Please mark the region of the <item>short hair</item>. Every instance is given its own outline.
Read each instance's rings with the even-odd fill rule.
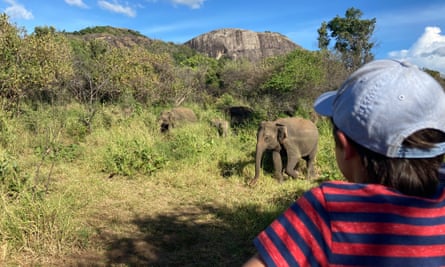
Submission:
[[[367,177],[364,177],[364,183],[381,184],[395,189],[404,194],[409,195],[423,197],[430,197],[436,193],[439,183],[439,169],[443,161],[444,154],[431,158],[390,158],[381,154],[377,153],[362,146],[345,135],[348,140],[356,149],[367,172]],[[426,129],[415,132],[404,140],[403,145],[407,147],[411,147],[423,149],[431,148],[436,143],[445,142],[445,134],[440,131],[432,129]],[[340,145],[336,133],[339,129],[333,123],[333,130],[336,147]]]

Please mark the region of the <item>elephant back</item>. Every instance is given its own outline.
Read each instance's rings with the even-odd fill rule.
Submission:
[[[194,111],[189,108],[183,107],[176,107],[171,110],[173,118],[174,121],[178,122],[183,121],[196,122],[197,120],[196,113],[195,115]]]
[[[197,118],[195,114],[191,109],[184,107],[178,107],[167,110],[166,110],[162,112],[159,119],[160,125],[160,131],[164,133],[169,131],[170,129],[178,126],[185,122],[196,122]]]
[[[276,120],[276,123],[284,125],[287,127],[287,132],[289,140],[294,143],[298,143],[302,154],[309,154],[313,152],[313,150],[317,148],[319,138],[319,134],[318,129],[314,123],[310,120],[304,118],[298,117],[291,117],[287,118],[283,118]]]

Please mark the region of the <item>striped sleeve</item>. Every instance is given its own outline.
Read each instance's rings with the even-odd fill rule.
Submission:
[[[331,240],[330,234],[329,225],[329,218],[324,208],[325,204],[325,200],[320,188],[315,188],[306,193],[295,202],[279,217],[267,228],[255,238],[254,243],[262,258],[268,266],[323,266],[327,264],[328,260],[326,253],[328,244],[326,240]]]

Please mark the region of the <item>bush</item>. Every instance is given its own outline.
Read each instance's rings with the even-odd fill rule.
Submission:
[[[167,159],[143,141],[135,139],[130,140],[119,140],[113,143],[106,148],[105,158],[104,160],[105,164],[104,171],[109,173],[122,175],[125,176],[131,176],[137,173],[148,175],[152,174],[157,170],[163,167],[166,163]]]
[[[0,153],[0,188],[3,188],[1,193],[5,193],[9,196],[15,196],[25,190],[28,183],[29,178],[26,176],[22,176],[18,165],[15,159],[7,152],[2,150]]]
[[[3,113],[1,113],[0,116],[0,145],[4,147],[5,147],[11,142],[12,142],[14,136],[13,135],[10,128],[11,128],[9,121]]]

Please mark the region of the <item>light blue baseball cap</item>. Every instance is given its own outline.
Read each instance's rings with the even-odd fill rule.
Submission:
[[[445,153],[445,143],[440,143],[429,149],[410,148],[402,146],[403,141],[414,132],[425,129],[434,129],[445,132],[445,91],[436,80],[416,66],[406,62],[385,59],[372,61],[364,65],[352,74],[337,91],[332,91],[322,94],[314,103],[314,110],[321,115],[331,117],[335,125],[350,138],[359,144],[373,151],[391,158],[431,158]]]

